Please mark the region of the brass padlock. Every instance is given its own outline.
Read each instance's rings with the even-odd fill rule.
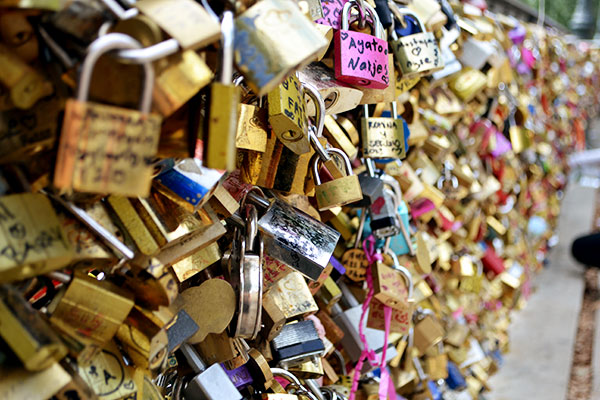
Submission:
[[[402,120],[398,118],[396,101],[391,102],[391,118],[385,117],[369,117],[368,105],[364,105],[364,116],[362,119],[362,149],[364,157],[377,159],[404,158],[406,154],[404,134],[404,128]]]
[[[0,237],[0,245],[2,249],[0,260],[0,282],[5,282],[24,279],[64,267],[73,259],[74,253],[70,243],[66,236],[54,210],[48,200],[44,195],[36,193],[23,193],[0,197],[0,226],[2,230]]]
[[[47,368],[64,357],[67,353],[67,349],[53,330],[21,295],[15,288],[7,285],[0,285],[0,336],[6,342],[21,361],[28,371],[39,371]]]
[[[310,146],[307,131],[307,120],[305,112],[305,105],[303,89],[297,76],[293,74],[280,85],[268,94],[269,120],[273,130],[281,142],[287,147],[295,153],[300,155],[310,151]]]
[[[223,38],[223,56],[221,68],[220,82],[213,83],[211,90],[210,112],[207,143],[205,144],[204,163],[208,168],[231,171],[235,169],[236,163],[236,136],[238,120],[238,108],[241,92],[239,86],[234,85],[232,79],[233,70],[234,32],[233,12],[224,12],[222,24]]]
[[[312,161],[313,171],[313,176],[316,185],[315,190],[315,195],[319,210],[322,211],[356,202],[363,198],[358,176],[354,175],[348,158],[345,153],[338,149],[333,148],[325,151],[329,156],[336,155],[343,159],[347,174],[346,176],[328,182],[322,183],[319,174],[319,170],[318,166],[321,159],[319,155],[315,154]]]
[[[444,335],[444,329],[440,324],[434,314],[431,310],[417,310],[414,316],[415,323],[414,330],[414,344],[420,355],[423,354],[430,348],[442,340]]]
[[[133,296],[127,291],[107,281],[99,281],[77,270],[67,289],[52,313],[50,321],[53,325],[79,342],[87,344],[103,345],[112,339],[134,305]]]
[[[166,32],[175,39],[181,48],[185,50],[190,49],[195,50],[206,46],[218,40],[220,29],[218,22],[199,4],[191,0],[173,0],[167,1],[145,0],[135,2],[135,7],[152,19]]]
[[[77,190],[98,193],[110,193],[128,196],[148,196],[153,171],[152,162],[157,150],[161,117],[149,114],[154,76],[153,65],[149,62],[144,64],[145,78],[144,93],[141,100],[140,111],[87,102],[88,90],[94,65],[99,57],[109,51],[117,49],[136,49],[142,47],[137,41],[126,35],[114,33],[101,36],[90,45],[82,69],[78,90],[77,99],[69,99],[66,106],[55,171],[54,186],[64,190]]]

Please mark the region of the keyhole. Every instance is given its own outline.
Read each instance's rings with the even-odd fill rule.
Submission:
[[[332,107],[337,102],[338,98],[339,97],[337,92],[335,91],[333,92],[331,92],[324,100],[325,108],[328,109]]]

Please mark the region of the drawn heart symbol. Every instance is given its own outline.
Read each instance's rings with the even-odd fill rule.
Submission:
[[[412,49],[412,54],[416,56],[419,56],[421,52],[421,47],[416,47]]]
[[[347,33],[349,32],[342,32],[344,31],[340,32],[340,36],[343,41],[345,41],[347,38],[349,34]]]

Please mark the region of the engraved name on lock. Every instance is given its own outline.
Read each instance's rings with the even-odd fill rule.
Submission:
[[[364,157],[373,158],[403,158],[405,155],[404,138],[404,128],[401,120],[382,117],[378,118],[371,117],[362,119],[363,145],[363,153]]]
[[[341,29],[334,35],[335,59],[335,71],[336,79],[349,83],[376,89],[385,89],[389,86],[388,44],[383,38],[378,17],[370,6],[365,5],[366,9],[370,15],[373,22],[374,35],[349,30],[350,9],[357,3],[348,3],[344,6]]]
[[[416,20],[421,30],[421,32],[398,38],[394,32],[392,35],[391,47],[398,64],[402,72],[402,76],[406,78],[410,77],[419,76],[434,72],[443,68],[444,64],[435,36],[432,32],[427,32],[421,20],[413,13],[409,11],[395,9],[399,16],[410,16]]]

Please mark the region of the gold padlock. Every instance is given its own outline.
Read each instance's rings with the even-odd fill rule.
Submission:
[[[275,133],[280,141],[291,150],[298,155],[306,153],[310,151],[310,146],[307,131],[307,121],[305,111],[304,93],[300,82],[296,74],[293,74],[280,85],[268,94],[269,117],[269,121]]]
[[[363,198],[358,176],[354,175],[348,158],[345,153],[338,149],[333,148],[326,150],[327,155],[336,154],[343,159],[346,169],[348,175],[328,182],[322,183],[320,178],[318,165],[322,158],[316,153],[312,161],[313,173],[313,177],[315,181],[315,195],[319,210],[322,211],[352,203],[361,200]]]
[[[207,142],[205,143],[204,164],[210,168],[231,171],[235,169],[236,163],[236,136],[238,120],[238,107],[241,93],[240,87],[233,84],[232,79],[233,70],[234,32],[233,12],[225,12],[221,26],[223,33],[223,56],[220,82],[213,83],[211,92],[210,111]]]
[[[110,341],[127,316],[134,305],[133,296],[127,291],[107,281],[100,281],[89,276],[84,271],[76,271],[67,289],[52,313],[50,321],[54,326],[83,344],[95,344],[101,346]]]

